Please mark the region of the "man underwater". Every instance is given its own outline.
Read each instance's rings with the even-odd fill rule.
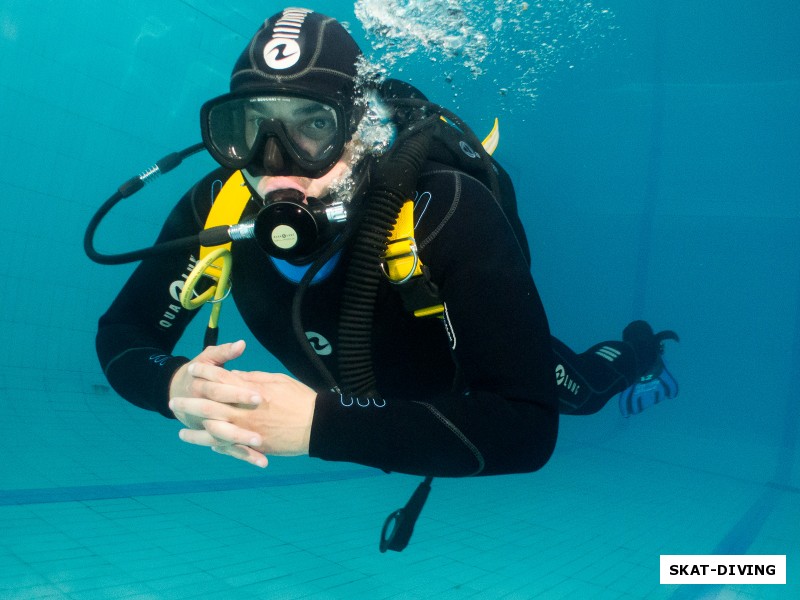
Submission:
[[[232,296],[252,336],[281,362],[291,375],[227,370],[224,365],[244,353],[244,342],[209,346],[193,359],[171,354],[195,313],[179,308],[165,321],[165,307],[176,305],[170,291],[198,261],[198,248],[143,259],[99,323],[96,348],[105,373],[114,390],[133,404],[183,422],[182,439],[266,467],[266,455],[308,455],[330,461],[346,461],[402,473],[454,477],[530,472],[541,468],[551,456],[557,437],[559,414],[591,415],[622,392],[629,415],[678,392],[662,361],[663,341],[678,338],[671,330],[655,334],[647,322],[635,321],[623,331],[622,341],[603,341],[580,355],[552,336],[530,269],[530,254],[510,178],[462,122],[408,85],[393,79],[364,89],[357,82],[361,50],[335,19],[308,10],[291,7],[271,17],[256,33],[234,65],[229,93],[209,101],[201,108],[201,128],[205,147],[220,164],[179,200],[160,233],[158,243],[198,234],[207,227],[212,208],[238,194],[240,206],[228,225],[246,224],[253,236],[230,245]],[[373,115],[370,103],[384,109],[395,131],[391,149],[381,154],[366,148],[360,129]],[[399,215],[411,223],[410,235],[388,242]]]

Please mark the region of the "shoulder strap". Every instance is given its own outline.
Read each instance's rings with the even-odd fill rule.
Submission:
[[[204,230],[221,225],[233,225],[239,223],[245,207],[251,196],[249,189],[246,185],[241,171],[237,170],[227,180],[213,202],[211,209],[204,225]],[[215,249],[220,247],[224,247],[230,250],[231,242],[223,245],[210,247],[200,246],[200,257],[203,258]]]
[[[204,225],[204,230],[221,225],[233,225],[239,223],[240,219],[251,196],[249,189],[246,185],[241,171],[237,170],[227,180],[218,194],[213,200],[211,209]],[[218,249],[223,248],[229,251],[231,247],[231,242],[221,245],[208,247],[200,246],[200,256],[201,260]],[[206,274],[218,278],[222,266],[220,261],[215,261],[209,267]]]
[[[232,262],[230,251],[231,243],[212,246],[200,246],[199,257],[197,263],[187,278],[180,295],[181,306],[193,311],[207,302],[213,302],[212,309],[204,339],[204,347],[216,344],[218,339],[218,323],[222,301],[226,298],[230,288],[230,277]],[[216,198],[212,198],[212,205],[203,229],[224,225],[232,225],[239,222],[250,195],[240,171],[236,171],[225,183]],[[203,292],[195,295],[195,288],[203,276],[209,276],[215,282]]]
[[[395,226],[389,238],[384,263],[384,273],[389,281],[397,285],[405,306],[417,317],[438,316],[443,315],[444,307],[439,298],[435,284],[431,281],[417,251],[414,228],[414,200],[407,200],[403,206]],[[490,155],[494,153],[499,143],[499,120],[495,118],[492,129],[481,144]]]

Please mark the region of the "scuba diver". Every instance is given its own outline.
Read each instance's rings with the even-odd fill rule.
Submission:
[[[156,247],[194,236],[194,242],[182,249],[134,256],[142,261],[99,322],[96,350],[109,383],[128,402],[182,422],[181,439],[265,467],[267,455],[305,455],[427,477],[457,477],[532,472],[547,464],[556,443],[559,414],[592,415],[618,394],[626,417],[677,393],[677,386],[662,361],[663,341],[678,338],[672,331],[656,333],[643,320],[630,323],[619,341],[604,341],[579,354],[552,336],[531,272],[531,258],[510,178],[491,156],[491,142],[482,143],[456,115],[428,101],[418,89],[398,80],[362,83],[357,73],[362,51],[334,18],[294,7],[270,17],[256,33],[234,65],[229,93],[205,103],[201,110],[202,144],[221,166],[196,183],[176,204],[161,230]],[[229,370],[224,365],[244,353],[244,341],[218,345],[213,317],[205,349],[193,359],[171,354],[195,313],[194,305],[212,297],[215,312],[228,291],[254,338],[282,363],[290,375]],[[382,147],[369,137],[370,127],[387,131]],[[94,250],[88,233],[87,252],[99,262],[114,263]],[[196,238],[224,230],[227,239]]]

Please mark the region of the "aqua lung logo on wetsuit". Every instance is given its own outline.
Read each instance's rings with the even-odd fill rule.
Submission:
[[[177,316],[183,309],[180,303],[180,295],[184,287],[185,281],[196,265],[197,259],[191,255],[189,263],[181,279],[172,282],[169,286],[169,292],[170,296],[175,302],[175,304],[170,304],[164,312],[158,326],[164,329],[170,328]]]
[[[557,384],[564,387],[574,395],[578,394],[580,387],[576,382],[569,377],[564,366],[559,363],[556,368],[556,376]]]
[[[275,24],[273,28],[273,37],[268,41],[263,50],[264,61],[269,68],[277,70],[285,70],[295,65],[301,59],[301,47],[296,41],[300,35],[303,23],[307,15],[314,11],[298,8],[289,8],[284,11],[281,18]]]
[[[307,331],[306,334],[307,339],[317,355],[322,356],[326,356],[331,355],[333,350],[330,342],[325,337],[318,333],[311,331]]]

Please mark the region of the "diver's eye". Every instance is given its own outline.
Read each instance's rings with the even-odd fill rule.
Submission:
[[[249,147],[253,146],[263,124],[267,119],[263,115],[251,114],[246,117],[244,130],[245,140]]]
[[[313,139],[318,139],[329,135],[335,131],[335,120],[323,115],[307,120],[300,128],[303,134]]]

